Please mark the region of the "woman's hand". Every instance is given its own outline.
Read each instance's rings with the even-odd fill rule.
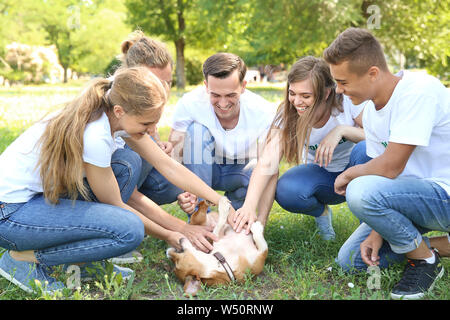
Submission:
[[[170,232],[170,233],[166,240],[165,238],[166,241],[169,245],[177,250],[182,250],[181,244],[180,241],[183,238],[185,238],[184,235],[178,232]]]
[[[244,206],[240,208],[234,213],[233,218],[233,229],[238,233],[247,225],[245,229],[246,229],[246,234],[249,234],[252,224],[257,220],[257,216],[255,210],[248,209],[245,205]]]
[[[383,243],[383,238],[376,232],[372,230],[371,234],[360,244],[361,256],[363,262],[370,266],[378,266],[380,258],[378,254],[379,250]]]
[[[213,241],[217,241],[219,240],[216,235],[212,233],[214,227],[210,226],[206,226],[194,225],[186,224],[181,231],[182,235],[190,241],[197,249],[202,251],[208,254],[213,248],[212,244],[208,240],[208,238]]]
[[[320,168],[321,166],[327,167],[332,160],[333,154],[336,147],[343,138],[341,126],[338,126],[333,129],[323,138],[315,152],[315,158],[314,162],[319,164]]]

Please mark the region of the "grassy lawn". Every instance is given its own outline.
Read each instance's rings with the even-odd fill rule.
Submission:
[[[340,247],[358,225],[358,221],[351,213],[345,203],[333,206],[333,225],[337,236],[335,241],[329,242],[321,240],[316,229],[313,217],[285,212],[276,202],[272,209],[265,231],[265,237],[269,246],[269,253],[263,272],[257,277],[248,276],[243,284],[204,288],[197,299],[278,299],[327,300],[336,299],[343,300],[390,299],[390,290],[401,277],[403,266],[398,265],[381,272],[380,289],[368,289],[369,274],[363,273],[350,275],[343,273],[334,261]],[[27,294],[3,278],[0,279],[0,300],[16,299],[21,300],[51,299],[90,300],[101,299],[110,300],[123,299],[127,300],[166,299],[171,300],[186,299],[183,295],[183,286],[172,272],[173,264],[165,257],[166,242],[146,237],[138,249],[145,257],[141,263],[130,265],[136,272],[135,277],[127,282],[116,277],[101,279],[84,284],[77,290],[66,289],[61,295]],[[76,95],[82,87],[82,83],[73,83],[68,85],[48,86],[33,86],[18,88],[0,88],[0,153],[22,132],[31,124]],[[432,294],[428,295],[425,299],[438,300],[450,300],[450,280],[447,271],[442,280],[438,282]],[[283,92],[281,87],[273,86],[261,86],[249,88],[274,102],[279,102],[282,98]],[[176,204],[162,206],[168,212],[184,220],[187,218]],[[169,115],[176,101],[184,92],[174,90],[166,110]],[[164,125],[159,128],[161,137],[166,139],[170,128]],[[56,276],[64,282],[68,276],[56,267]],[[443,259],[444,268],[450,269],[449,259]],[[282,173],[290,167],[283,163],[280,169]],[[163,119],[162,124],[170,123],[170,119]]]

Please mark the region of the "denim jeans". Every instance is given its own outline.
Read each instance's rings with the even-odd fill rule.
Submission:
[[[344,244],[341,248],[336,261],[346,270],[354,269],[364,269],[368,266],[361,260],[360,245],[367,237],[373,229],[383,237],[384,243],[379,253],[380,259],[380,267],[386,267],[405,259],[405,254],[417,248],[423,239],[422,234],[432,231],[450,232],[450,198],[446,191],[437,184],[429,180],[403,177],[392,179],[379,176],[368,175],[359,177],[350,182],[347,188],[346,195],[348,205],[353,214],[363,222]]]
[[[124,254],[133,250],[140,244],[144,236],[144,226],[141,220],[134,214],[122,208],[94,201],[74,200],[60,198],[58,204],[50,204],[44,199],[43,194],[37,194],[26,203],[0,203],[0,247],[17,251],[34,250],[38,262],[45,266],[51,266],[68,263],[89,262],[106,259]],[[112,156],[112,161],[116,166],[114,172],[117,179],[123,200],[126,202],[136,186],[140,171],[132,170],[140,167],[140,158],[135,158],[135,163],[116,159],[120,154],[120,150]]]
[[[141,157],[129,147],[125,145],[121,152],[121,156],[123,160],[127,161],[127,159],[139,157],[141,161],[141,169],[139,178],[137,181],[137,185],[138,191],[145,195],[158,205],[168,204],[174,202],[179,194],[184,191],[172,184],[163,176],[149,163]]]
[[[113,154],[111,160],[111,167],[113,171],[119,186],[122,199],[124,203],[127,203],[136,186],[137,186],[141,177],[142,166],[143,166],[141,158],[138,154],[134,152],[130,152],[126,149],[117,149]]]
[[[256,162],[252,162],[248,160],[233,160],[222,158],[218,162],[216,157],[215,142],[214,138],[206,127],[198,123],[194,122],[188,127],[183,148],[183,164],[204,181],[208,185],[215,190],[225,191],[225,194],[231,202],[234,209],[239,209],[243,205],[252,171]]]
[[[334,184],[336,177],[342,172],[329,172],[326,169],[315,164],[302,164],[290,169],[280,177],[277,186],[275,199],[282,208],[290,212],[307,214],[316,217],[320,216],[323,212],[326,205],[332,205],[344,202],[346,200],[344,196],[339,195],[334,192]],[[350,156],[348,164],[345,169],[355,165],[365,163],[371,159],[366,154],[366,145],[364,140],[355,145]]]

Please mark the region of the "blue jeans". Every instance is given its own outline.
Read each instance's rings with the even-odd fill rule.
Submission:
[[[148,166],[148,173],[143,179],[142,184],[138,184],[138,190],[143,194],[159,205],[167,204],[176,201],[178,195],[184,191],[172,184],[154,168],[149,163],[144,160],[143,167]]]
[[[166,204],[174,202],[179,194],[184,191],[172,184],[163,176],[150,164],[142,158],[127,145],[121,150],[120,156],[123,161],[128,161],[128,159],[135,159],[137,156],[140,160],[141,165],[140,174],[136,184],[139,192],[140,192],[149,198],[158,205]],[[115,165],[111,164],[114,170]]]
[[[130,153],[125,149],[117,149],[113,154],[111,160],[111,167],[113,171],[119,186],[122,199],[124,203],[127,203],[130,197],[138,183],[141,176],[142,161],[140,156],[134,152]]]
[[[334,184],[336,177],[342,172],[330,172],[323,168],[315,164],[303,164],[290,169],[280,177],[277,186],[275,199],[282,208],[290,212],[307,214],[318,218],[323,212],[326,205],[332,205],[344,202],[346,200],[344,196],[339,195],[334,192]],[[352,166],[365,163],[371,159],[366,154],[366,145],[364,140],[355,145],[350,156],[346,169]]]
[[[432,231],[450,232],[450,197],[439,185],[428,180],[402,177],[394,179],[370,175],[359,177],[350,182],[347,188],[346,195],[348,205],[353,214],[363,222],[344,244],[341,248],[336,261],[344,270],[361,269],[368,268],[361,258],[360,243],[365,240],[373,229],[383,237],[384,243],[379,253],[380,259],[380,267],[386,267],[405,259],[405,254],[416,249],[423,239],[422,234]]]
[[[243,206],[250,178],[254,165],[247,160],[238,161],[222,158],[218,162],[216,158],[215,141],[209,130],[204,126],[195,122],[188,127],[183,148],[183,162],[186,167],[199,177],[209,186],[215,190],[225,191],[225,194],[231,202],[234,209],[238,209]]]
[[[133,250],[140,244],[144,236],[144,226],[141,220],[134,214],[124,209],[106,204],[81,200],[60,199],[58,204],[53,205],[48,203],[41,194],[36,194],[32,199],[25,203],[0,203],[0,247],[17,251],[34,250],[38,262],[45,266],[51,266],[69,263],[90,262],[106,259],[124,254]],[[136,186],[140,171],[133,171],[133,168],[139,167],[140,159],[135,157],[136,163],[120,160],[118,164],[115,158],[120,153],[114,153],[112,161],[116,166],[114,171],[121,191],[122,198],[126,202]]]

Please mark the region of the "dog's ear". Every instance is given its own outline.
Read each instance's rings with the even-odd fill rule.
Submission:
[[[206,217],[208,206],[208,205],[205,200],[204,200],[200,202],[198,206],[198,210],[191,215],[190,220],[190,224],[195,225],[206,225],[207,219],[207,215]]]
[[[185,296],[189,297],[189,295],[193,296],[193,297],[197,295],[198,292],[201,288],[201,282],[198,276],[195,276],[189,275],[187,276],[186,277],[184,287],[183,286]]]

